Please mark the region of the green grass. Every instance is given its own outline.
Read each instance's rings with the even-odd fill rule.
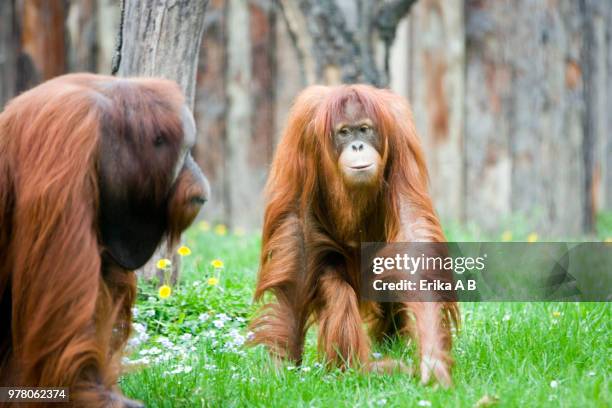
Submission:
[[[126,364],[135,366],[120,381],[121,388],[131,398],[142,400],[150,407],[228,407],[251,406],[266,407],[321,406],[406,407],[430,404],[434,407],[459,406],[472,407],[485,395],[498,397],[498,406],[557,407],[608,407],[611,401],[609,386],[612,349],[611,305],[603,303],[465,303],[461,305],[463,327],[454,339],[454,387],[448,390],[420,385],[418,379],[407,375],[368,375],[352,371],[345,372],[323,369],[317,360],[313,330],[309,333],[303,366],[297,369],[289,364],[276,368],[262,348],[245,348],[240,345],[247,334],[246,324],[256,309],[251,300],[258,263],[259,240],[257,236],[218,235],[211,231],[205,232],[196,227],[188,232],[186,242],[194,253],[185,259],[181,282],[165,300],[157,296],[157,285],[140,282],[136,322],[141,334],[136,333]],[[450,240],[495,240],[500,237],[487,237],[476,229],[451,225],[447,231]],[[414,362],[414,346],[397,343],[373,350]],[[599,238],[612,236],[611,216],[600,217]],[[522,241],[529,232],[520,226],[513,228],[513,238]],[[214,259],[222,259],[225,268],[216,271],[209,263]],[[208,285],[209,277],[219,277],[219,285]]]

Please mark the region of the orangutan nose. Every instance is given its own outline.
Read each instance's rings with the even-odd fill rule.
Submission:
[[[364,149],[364,145],[363,142],[354,142],[352,143],[351,144],[351,149],[356,152],[358,151],[362,151]]]

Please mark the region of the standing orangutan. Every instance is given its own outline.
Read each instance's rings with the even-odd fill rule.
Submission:
[[[136,279],[133,271],[145,263],[165,236],[174,243],[195,217],[208,196],[208,184],[189,153],[195,141],[195,124],[176,83],[157,79],[125,79],[87,74],[75,74],[56,78],[24,93],[10,102],[0,116],[0,386],[69,387],[71,405],[82,407],[131,407],[140,405],[121,396],[116,385],[119,372],[118,357],[130,334],[131,307],[135,301]]]
[[[403,370],[403,365],[389,360],[369,362],[370,340],[362,325],[368,323],[371,337],[377,340],[393,335],[413,335],[419,343],[421,380],[426,384],[433,378],[446,387],[451,384],[451,324],[458,324],[458,310],[455,302],[417,302],[375,303],[360,298],[360,242],[443,242],[444,237],[428,193],[426,166],[408,103],[392,92],[365,85],[346,85],[334,87],[312,86],[299,95],[289,116],[288,125],[276,151],[267,185],[267,205],[264,222],[261,260],[255,299],[260,300],[266,291],[275,294],[276,302],[265,304],[251,326],[254,332],[253,343],[266,345],[274,356],[301,362],[305,335],[310,323],[318,323],[318,348],[328,362],[342,367],[354,365],[373,371]]]

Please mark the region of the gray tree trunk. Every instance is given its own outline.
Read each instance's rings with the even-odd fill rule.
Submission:
[[[606,114],[606,135],[604,142],[603,150],[606,158],[604,168],[602,169],[603,179],[603,184],[605,188],[605,199],[604,208],[608,210],[612,211],[612,114],[609,113],[612,112],[612,7],[608,7],[605,17],[606,37],[606,58],[605,62],[606,70],[606,102],[605,106]]]
[[[153,0],[124,0],[122,6],[122,16],[118,42],[119,46],[113,65],[113,71],[120,76],[139,76],[160,77],[176,81],[181,87],[185,95],[187,104],[193,109],[198,58],[204,26],[204,17],[208,0],[177,0],[173,1]],[[156,261],[160,258],[174,259],[171,282],[177,282],[179,270],[179,259],[164,242],[153,257],[138,273],[147,280],[155,276],[162,277],[156,269]]]
[[[176,81],[182,88],[189,106],[193,107],[195,91],[195,83],[199,52],[204,26],[204,17],[208,0],[177,0],[173,1],[155,0],[124,0],[119,52],[114,69],[119,76],[139,76],[162,77]]]
[[[0,111],[2,110],[6,102],[15,95],[16,91],[17,75],[17,61],[19,49],[19,39],[17,27],[15,4],[13,0],[0,1]]]
[[[212,0],[207,12],[205,39],[201,54],[196,101],[196,122],[207,131],[199,136],[196,157],[209,178],[214,199],[204,208],[203,217],[213,222],[223,222],[231,228],[252,229],[260,226],[263,203],[262,193],[272,152],[275,118],[275,100],[276,68],[281,59],[276,59],[274,0],[235,1]]]
[[[465,137],[466,196],[465,201],[467,218],[494,229],[505,214],[520,214],[525,218],[527,231],[537,231],[549,235],[570,236],[593,230],[595,212],[601,204],[601,174],[608,160],[603,145],[606,138],[604,104],[605,84],[603,62],[604,45],[603,22],[595,10],[609,10],[609,3],[597,0],[547,2],[543,0],[487,1],[468,1],[466,26],[467,38],[466,128]]]
[[[78,2],[70,2],[68,9],[68,15],[66,23],[70,44],[68,48],[68,65],[71,71],[82,72],[80,71],[95,72],[97,68],[98,48],[98,18],[96,4],[96,0],[82,0]]]
[[[388,50],[394,38],[397,24],[409,11],[415,0],[395,0],[391,1],[377,0],[278,0],[282,14],[297,51],[302,71],[303,82],[307,84],[320,83],[333,84],[362,82],[384,87],[388,82]]]
[[[442,2],[430,1],[419,1],[412,9],[394,44],[391,77],[393,89],[406,96],[412,105],[416,127],[423,141],[431,183],[431,193],[439,215],[445,220],[458,220],[464,218],[464,197],[463,160],[465,90],[465,44],[463,0],[447,0]],[[406,49],[399,55],[395,56],[395,48],[403,44]]]
[[[228,103],[226,87],[227,79],[227,61],[228,57],[227,42],[227,0],[211,0],[207,8],[205,20],[205,35],[201,44],[194,114],[197,126],[200,130],[194,152],[194,157],[206,175],[210,183],[212,200],[207,203],[202,214],[209,220],[223,220],[228,212],[229,195],[225,181],[231,169],[226,167],[226,145],[227,107]]]

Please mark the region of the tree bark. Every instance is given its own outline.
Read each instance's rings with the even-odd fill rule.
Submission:
[[[466,171],[466,208],[468,219],[490,228],[496,228],[504,217],[515,213],[525,218],[527,231],[536,231],[549,235],[571,236],[592,230],[592,203],[595,127],[599,123],[593,108],[591,91],[596,75],[592,62],[583,3],[564,0],[554,3],[544,1],[469,1],[467,8],[467,68],[465,153]]]
[[[605,89],[606,95],[605,107],[606,113],[606,129],[603,149],[605,157],[605,167],[602,171],[603,177],[603,183],[605,190],[605,202],[603,206],[606,210],[612,211],[612,114],[609,113],[612,112],[612,7],[608,7],[605,17],[605,23],[606,31],[605,35],[606,43],[606,61],[605,59],[606,85]]]
[[[262,192],[272,152],[275,122],[276,78],[275,74],[277,65],[274,8],[273,0],[239,1],[212,0],[207,12],[205,40],[202,47],[196,99],[196,122],[207,131],[199,136],[200,145],[196,147],[196,158],[208,176],[214,200],[205,207],[203,215],[206,219],[246,230],[259,227],[263,208]]]
[[[196,72],[198,63],[198,57],[204,26],[204,16],[208,0],[124,0],[120,38],[120,48],[114,69],[118,76],[140,76],[161,77],[174,80],[180,85],[185,95],[187,103],[192,109],[194,101]]]
[[[227,0],[212,0],[207,8],[205,20],[205,34],[201,45],[198,69],[194,115],[198,129],[205,130],[198,132],[198,138],[194,151],[194,157],[206,175],[210,184],[212,200],[207,203],[202,213],[207,219],[218,221],[226,219],[228,215],[229,197],[226,180],[227,174],[231,169],[226,167],[226,143],[227,109],[228,104],[226,87],[227,81],[227,61],[228,57],[227,40]]]
[[[70,42],[68,49],[68,64],[70,71],[77,72],[85,71],[90,72],[96,72],[97,67],[98,49],[98,42],[97,32],[98,18],[95,0],[80,0],[82,1],[69,3],[68,14],[66,25]]]
[[[183,90],[188,106],[193,109],[198,58],[204,26],[205,11],[208,1],[202,0],[123,0],[121,24],[118,39],[118,48],[112,71],[121,76],[139,76],[160,77],[176,81]],[[173,259],[171,282],[175,283],[178,279],[179,267],[179,258],[173,253],[173,249],[167,247],[167,243],[163,243],[151,259],[138,273],[146,279],[156,276],[164,278],[156,269],[156,261],[161,258]]]
[[[347,83],[368,83],[378,86],[384,86],[388,83],[389,57],[388,49],[394,38],[398,22],[407,14],[415,0],[397,0],[389,2],[381,0],[278,0],[282,14],[294,43],[302,69],[302,76],[305,84],[322,83],[330,84]],[[382,47],[384,52],[378,52]]]
[[[16,93],[17,71],[17,60],[20,46],[19,41],[15,4],[14,0],[8,0],[0,2],[0,112],[8,100],[12,98]]]
[[[585,186],[584,207],[585,213],[584,226],[587,231],[594,230],[596,213],[611,206],[607,199],[612,183],[607,177],[612,156],[608,150],[608,140],[612,140],[611,134],[612,128],[609,121],[612,105],[608,105],[607,97],[610,96],[608,87],[611,79],[607,71],[606,61],[612,48],[612,41],[607,35],[612,14],[612,8],[609,2],[605,0],[584,0],[581,4],[580,10],[583,21],[584,45],[581,57],[584,75],[585,109],[584,127],[585,139],[583,145],[583,152],[585,164]]]
[[[406,78],[399,86],[402,93],[411,101],[416,127],[422,139],[426,155],[431,184],[431,193],[439,215],[444,219],[458,220],[464,218],[464,199],[463,160],[465,85],[465,44],[463,0],[447,0],[445,1],[420,1],[413,8],[407,20],[407,36],[397,39],[396,44],[408,43],[409,48],[407,61],[408,66],[401,71],[394,67],[400,63],[396,57],[391,66],[395,68],[392,77],[393,82]]]
[[[17,91],[29,89],[41,82],[65,73],[67,68],[66,59],[66,35],[65,24],[67,7],[65,1],[24,0],[21,9],[21,51],[18,63],[18,78]]]

